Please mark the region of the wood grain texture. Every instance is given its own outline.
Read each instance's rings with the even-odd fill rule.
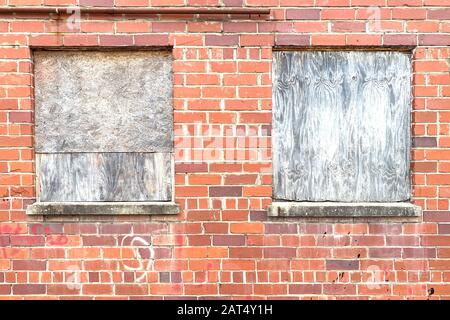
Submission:
[[[410,196],[410,178],[409,174],[410,150],[411,72],[409,54],[400,52],[327,51],[281,51],[273,53],[273,143],[274,199],[305,201],[381,202],[409,200]]]
[[[36,151],[41,153],[64,152],[171,152],[173,147],[172,60],[170,52],[162,51],[147,51],[38,51],[34,52],[35,74],[35,137]]]
[[[39,186],[39,198],[41,202],[74,201],[157,201],[171,201],[171,154],[167,153],[59,153],[57,154],[37,154],[37,171]]]

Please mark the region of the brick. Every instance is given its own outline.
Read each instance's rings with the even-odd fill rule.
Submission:
[[[64,35],[63,40],[64,47],[65,46],[95,46],[99,44],[99,39],[97,35]]]
[[[187,26],[185,22],[153,22],[152,25],[152,31],[156,33],[177,32],[183,32],[185,31]]]
[[[13,269],[16,270],[46,270],[46,261],[34,260],[14,260],[13,263]]]
[[[397,34],[389,35],[391,34],[387,34],[383,36],[383,44],[386,45],[399,45],[412,46],[417,44],[417,37],[416,35],[404,34]]]
[[[80,0],[80,5],[84,6],[88,6],[111,7],[114,5],[114,0]]]
[[[356,10],[354,9],[347,9],[349,8],[341,9],[336,9],[332,8],[334,9],[322,9],[321,14],[322,21],[323,20],[333,19],[331,20],[339,19],[354,19],[356,14]]]
[[[288,289],[289,294],[303,294],[301,295],[308,294],[321,294],[322,292],[322,286],[318,284],[290,284],[289,287],[289,291]]]
[[[85,22],[81,23],[81,32],[103,33],[113,33],[114,31],[114,23],[112,22]],[[122,24],[118,22],[117,27],[117,32],[127,32],[126,30],[122,29]],[[141,29],[143,31],[147,31],[144,26],[142,24]]]
[[[207,163],[177,163],[175,167],[175,171],[178,172],[207,172],[208,168],[208,167]]]
[[[266,62],[262,62],[250,61],[252,62],[244,61],[239,61],[238,64],[238,71],[244,73],[268,73],[270,70],[270,64]]]
[[[10,122],[14,122],[29,123],[33,121],[32,114],[31,112],[10,112],[9,115],[9,120]]]
[[[395,8],[393,9],[392,10],[392,19],[425,19],[427,13],[426,9],[418,8]]]
[[[432,34],[421,34],[420,36],[419,34],[419,39],[418,44],[421,45],[433,45],[438,46],[443,45],[441,46],[446,46],[450,45],[450,35]]]
[[[45,294],[46,292],[46,285],[42,284],[13,284],[12,286],[12,290],[13,294],[18,295],[24,295],[41,294]]]
[[[161,46],[165,46],[169,45],[169,39],[168,35],[162,34],[148,34],[146,35],[135,35],[134,38],[134,44],[136,45]]]
[[[244,32],[249,33],[258,31],[257,30],[257,24],[253,22],[224,22],[223,25],[223,31],[232,33],[237,32],[237,33]]]
[[[434,137],[414,137],[413,140],[413,147],[419,147],[417,148],[426,147],[436,147],[437,145],[437,139]]]
[[[428,9],[427,12],[427,18],[430,19],[445,20],[450,18],[450,9],[448,8],[444,9]]]
[[[329,270],[358,270],[359,268],[359,261],[357,260],[327,260],[326,263],[326,269]]]
[[[205,40],[205,45],[208,46],[234,46],[239,44],[239,36],[237,35],[206,35]]]
[[[88,246],[111,246],[116,245],[116,240],[114,237],[110,236],[83,236],[83,245]]]
[[[236,197],[242,196],[242,187],[238,186],[219,186],[215,187],[209,187],[209,196],[212,197]]]
[[[340,21],[336,21],[331,24],[331,31],[334,32],[363,32],[367,29],[364,22],[358,22]]]
[[[99,38],[99,44],[105,46],[126,46],[133,45],[134,40],[132,36],[128,35],[100,35]]]
[[[150,29],[150,23],[146,22],[132,21],[121,21],[116,23],[116,29],[118,33],[128,33],[139,32],[137,33],[148,32]],[[94,27],[97,28],[100,26],[90,26],[90,28]],[[103,28],[107,28],[109,26],[103,26]],[[82,31],[83,29],[83,24],[82,26]]]
[[[275,43],[276,45],[285,46],[306,46],[310,45],[310,36],[308,35],[299,35],[283,34],[279,34],[276,36]]]
[[[243,46],[273,46],[274,42],[274,36],[272,35],[240,35],[240,45]]]
[[[311,37],[311,44],[314,45],[322,45],[326,46],[333,45],[345,45],[346,41],[346,39],[345,35],[319,35],[313,34]]]
[[[361,45],[367,46],[374,45],[381,45],[382,41],[382,37],[378,35],[348,35],[346,38],[346,43],[349,45],[356,45],[354,46]]]
[[[264,248],[264,258],[292,258],[296,257],[296,248],[288,248],[284,247],[284,248],[279,247],[276,247],[272,248]]]
[[[424,211],[423,215],[424,217],[424,221],[429,222],[450,222],[450,211]]]
[[[221,32],[222,30],[222,23],[218,22],[210,21],[204,21],[202,22],[188,22],[187,28],[188,32]]]
[[[260,248],[249,248],[241,247],[235,248],[231,247],[229,250],[229,257],[232,258],[262,258],[263,252],[264,251]]]
[[[319,20],[321,11],[320,9],[287,9],[286,12],[286,19],[291,20]]]
[[[234,223],[230,225],[230,229],[231,233],[262,233],[263,231],[263,225],[259,223]]]

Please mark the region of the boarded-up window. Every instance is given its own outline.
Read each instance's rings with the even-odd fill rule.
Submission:
[[[40,201],[48,202],[69,201],[168,201],[172,199],[172,151],[173,147],[172,94],[172,66],[170,53],[157,51],[106,51],[102,52],[88,51],[37,51],[34,56],[35,68],[35,98],[36,122],[35,135],[36,139],[38,196]]]
[[[274,199],[302,201],[382,202],[404,201],[410,199],[410,179],[409,175],[410,143],[411,70],[409,54],[403,52],[351,51],[276,51],[273,57],[273,145]]]

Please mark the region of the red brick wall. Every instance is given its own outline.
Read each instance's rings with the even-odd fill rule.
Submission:
[[[192,296],[257,297],[397,299],[450,297],[450,73],[450,5],[448,0],[95,0],[79,0],[82,5],[109,6],[159,6],[264,6],[272,9],[269,17],[237,17],[176,15],[141,17],[81,16],[80,31],[67,28],[67,16],[53,21],[46,15],[0,15],[0,298],[47,297],[143,297]],[[273,45],[301,46],[412,46],[414,75],[413,132],[415,139],[412,168],[414,202],[424,207],[423,216],[416,221],[392,219],[343,221],[333,220],[269,219],[264,210],[271,201],[270,127],[271,123],[271,56]],[[175,144],[175,196],[182,209],[180,216],[169,218],[98,217],[45,221],[25,216],[26,206],[34,201],[32,46],[150,46],[173,45]],[[0,5],[75,5],[77,0],[0,0]],[[153,249],[146,247],[151,241]]]

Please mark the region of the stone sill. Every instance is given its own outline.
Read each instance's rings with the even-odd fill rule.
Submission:
[[[420,216],[422,211],[421,207],[408,203],[403,202],[383,203],[350,203],[328,202],[273,202],[268,208],[268,216],[273,217],[314,217],[333,218],[340,217],[344,218],[389,217],[416,217]]]
[[[180,211],[178,204],[171,202],[37,202],[28,206],[26,212],[29,215],[54,215],[58,216],[89,215],[103,216],[112,215],[177,215]]]

